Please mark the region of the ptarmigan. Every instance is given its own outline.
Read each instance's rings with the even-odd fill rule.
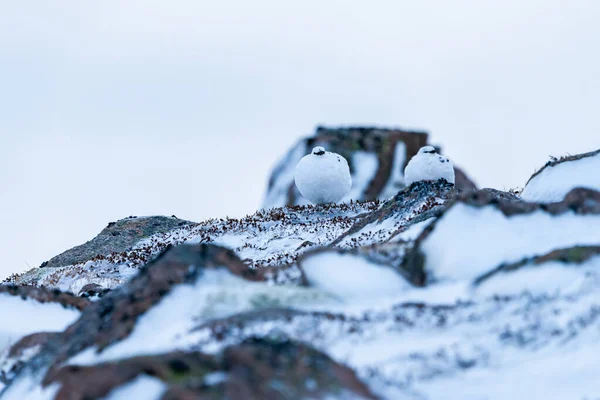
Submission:
[[[453,184],[455,183],[455,176],[453,163],[447,158],[438,154],[433,146],[423,146],[418,152],[408,163],[404,172],[404,177],[406,186],[418,181],[435,181],[442,178]]]
[[[328,152],[322,147],[314,147],[311,153],[303,157],[299,162],[295,170],[295,183],[301,194],[313,204],[319,204],[337,202],[341,200],[350,190],[352,185],[352,181],[348,164],[345,158],[336,153]]]

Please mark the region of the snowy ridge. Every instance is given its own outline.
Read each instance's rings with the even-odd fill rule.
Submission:
[[[94,256],[91,260],[75,265],[70,265],[57,268],[36,268],[22,275],[9,278],[5,283],[56,288],[65,291],[77,293],[86,285],[92,283],[112,290],[121,285],[129,279],[144,265],[170,246],[186,243],[215,243],[234,249],[243,260],[251,267],[262,267],[288,265],[309,248],[327,245],[352,226],[359,217],[376,209],[381,205],[378,201],[331,205],[287,207],[260,211],[242,219],[230,219],[208,220],[196,225],[187,225],[164,233],[160,233],[141,240],[128,251]]]

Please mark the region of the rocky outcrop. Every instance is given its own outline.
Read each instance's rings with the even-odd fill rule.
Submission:
[[[105,256],[114,253],[118,253],[125,252],[142,239],[146,238],[158,233],[168,232],[178,227],[193,225],[195,223],[188,221],[179,219],[175,217],[154,216],[152,217],[130,217],[114,222],[110,222],[107,227],[100,232],[95,238],[79,246],[73,248],[62,253],[43,263],[40,267],[49,268],[53,268],[81,263],[92,259],[98,256]]]
[[[424,132],[372,127],[352,127],[334,128],[318,127],[314,136],[300,140],[276,166],[271,175],[263,207],[268,208],[288,205],[307,204],[294,185],[294,169],[299,160],[316,146],[324,146],[327,150],[341,154],[348,160],[353,178],[353,188],[345,200],[363,200],[386,199],[391,197],[404,187],[403,171],[407,163],[428,140],[428,134]],[[456,187],[461,190],[473,190],[475,186],[462,170],[456,169]]]

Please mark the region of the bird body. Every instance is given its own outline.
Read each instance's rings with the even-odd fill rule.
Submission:
[[[426,146],[421,148],[418,152],[408,163],[404,172],[404,177],[406,186],[419,181],[436,181],[442,178],[446,179],[450,183],[455,184],[455,175],[453,163],[447,158],[438,154],[433,146]]]
[[[296,166],[295,173],[295,183],[301,194],[313,204],[331,203],[340,201],[350,191],[352,184],[352,180],[348,164],[344,157],[336,153],[328,152],[322,147],[318,146],[313,149],[311,153],[303,157]]]

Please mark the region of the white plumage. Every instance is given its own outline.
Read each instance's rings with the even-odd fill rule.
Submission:
[[[301,194],[313,204],[319,204],[337,202],[341,200],[350,190],[352,185],[352,180],[348,164],[345,158],[336,153],[326,152],[324,148],[319,146],[314,148],[311,153],[303,157],[299,162],[295,170],[295,183]]]
[[[447,158],[438,154],[433,146],[426,146],[421,148],[418,152],[408,163],[405,169],[404,174],[405,183],[407,186],[415,182],[422,181],[435,181],[442,178],[453,184],[455,183],[455,176],[453,163]]]

